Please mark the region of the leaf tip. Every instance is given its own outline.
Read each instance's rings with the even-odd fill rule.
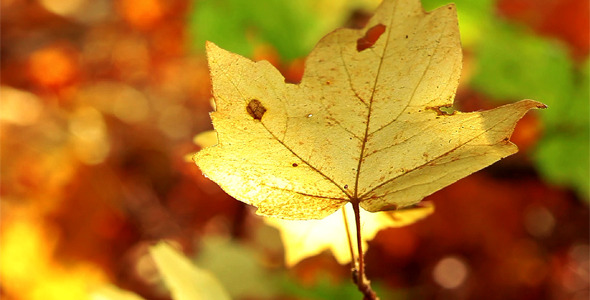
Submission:
[[[545,104],[534,100],[528,99],[525,99],[520,101],[520,103],[521,103],[529,109],[545,109],[549,107]]]
[[[205,46],[207,50],[211,49],[212,48],[217,48],[218,46],[213,42],[207,40],[205,43]]]
[[[220,47],[216,44],[215,43],[210,41],[206,41],[205,46],[206,52],[208,59],[211,59],[214,55],[215,54],[220,52],[225,49]]]
[[[549,107],[545,104],[540,102],[538,102],[536,108],[541,109],[545,109]]]

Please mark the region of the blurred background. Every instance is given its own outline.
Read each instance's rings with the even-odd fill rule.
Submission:
[[[361,27],[380,1],[372,0],[117,0],[1,0],[1,100],[0,105],[1,177],[0,298],[8,300],[51,299],[91,299],[88,291],[109,284],[149,299],[170,299],[146,249],[160,238],[176,242],[198,265],[213,272],[235,299],[360,299],[350,279],[350,266],[338,264],[328,251],[306,259],[292,268],[285,268],[279,231],[264,224],[251,208],[231,198],[203,176],[189,157],[199,149],[192,141],[194,135],[210,129],[210,85],[203,44],[208,39],[223,47],[256,60],[269,60],[292,82],[302,76],[304,58],[318,39],[338,26]],[[549,110],[529,112],[518,125],[512,139],[522,151],[426,198],[436,205],[435,214],[409,227],[382,230],[369,244],[367,273],[384,299],[589,299],[589,264],[589,1],[583,0],[456,0],[464,50],[464,70],[455,106],[464,111],[485,109],[529,97],[548,104]],[[423,0],[427,11],[447,3],[440,0]]]

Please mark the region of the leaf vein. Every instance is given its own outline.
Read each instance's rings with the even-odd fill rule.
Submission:
[[[372,109],[373,101],[375,94],[377,84],[381,73],[381,69],[383,65],[384,60],[383,58],[388,48],[391,35],[393,31],[391,27],[393,23],[394,18],[392,17],[389,21],[387,28],[387,38],[386,38],[382,53],[377,70],[377,72],[371,93],[371,96],[369,100],[369,107],[366,120],[364,137],[362,141],[361,150],[359,157],[356,173],[355,180],[354,194],[353,199],[360,202],[360,198],[358,196],[358,192],[359,182],[362,164],[364,160],[364,154],[368,138],[370,121]],[[395,4],[390,15],[394,16],[399,2],[395,2]]]
[[[449,155],[460,148],[464,147],[466,145],[477,138],[493,130],[492,128],[508,119],[506,118],[490,126],[486,129],[482,131],[482,133],[477,135],[454,148],[434,158],[399,175],[385,181],[369,190],[359,197],[359,199],[362,199],[375,190],[393,181],[402,176],[420,169],[436,160]],[[495,145],[498,143],[494,144]],[[494,145],[489,145],[492,146]]]
[[[390,125],[395,123],[399,118],[408,108],[414,99],[416,93],[424,78],[424,77],[430,68],[435,52],[441,48],[439,48],[440,44],[440,39],[442,35],[446,28],[446,22],[444,28],[440,32],[438,39],[439,42],[436,45],[436,47],[433,47],[433,51],[429,57],[428,63],[424,69],[423,73],[422,73],[418,82],[415,86],[410,96],[408,101],[402,110],[398,114],[398,115],[391,120],[391,121],[379,128],[369,134],[369,137],[377,132],[382,130]]]

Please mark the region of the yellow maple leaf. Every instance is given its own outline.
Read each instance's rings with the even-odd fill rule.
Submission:
[[[259,214],[288,219],[321,219],[333,213],[347,203],[358,205],[370,212],[394,209],[413,205],[426,196],[518,150],[509,140],[516,122],[531,108],[545,108],[543,104],[528,99],[486,111],[464,113],[460,112],[446,113],[445,107],[451,107],[461,71],[461,48],[454,4],[445,6],[429,13],[424,12],[418,0],[385,0],[364,29],[339,29],[324,37],[307,58],[304,76],[299,84],[285,83],[283,76],[266,61],[255,62],[224,50],[209,42],[207,51],[216,109],[211,116],[220,143],[199,151],[193,158],[204,174],[237,199],[257,207]]]

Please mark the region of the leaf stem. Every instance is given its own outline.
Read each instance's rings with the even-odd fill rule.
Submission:
[[[353,247],[351,234],[347,216],[346,211],[346,205],[342,207],[343,218],[348,242],[349,249],[351,257],[351,261],[352,261],[354,265],[356,260]],[[357,266],[353,266],[354,269]]]
[[[363,300],[379,300],[375,293],[372,289],[370,285],[370,281],[366,278],[364,270],[364,258],[362,238],[361,232],[360,217],[360,211],[359,202],[352,202],[353,209],[355,218],[358,253],[358,269],[353,271],[353,280],[356,284],[359,290],[363,293],[364,297]]]

